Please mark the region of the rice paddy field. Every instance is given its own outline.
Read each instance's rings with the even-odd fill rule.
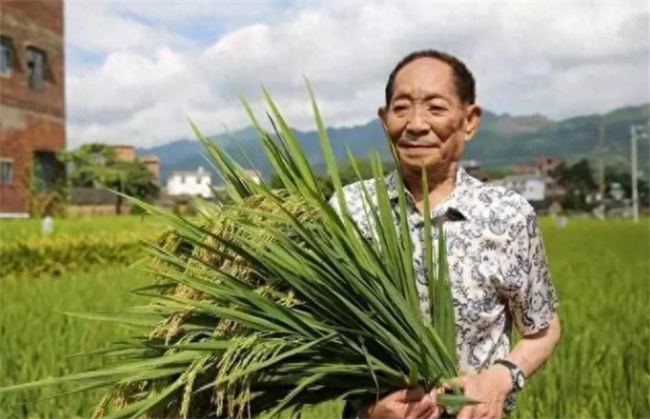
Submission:
[[[525,390],[519,396],[519,407],[512,416],[516,418],[650,418],[650,222],[646,218],[636,225],[627,220],[596,221],[589,219],[571,219],[567,227],[559,230],[550,219],[541,222],[554,281],[559,295],[563,335],[561,344],[553,357],[543,369],[530,379]],[[64,312],[96,312],[117,311],[139,301],[127,291],[149,284],[151,280],[138,269],[117,266],[82,272],[71,272],[58,277],[25,277],[5,278],[0,281],[0,386],[60,375],[99,365],[102,361],[96,357],[83,357],[70,355],[106,348],[110,342],[128,336],[131,331],[122,327],[69,317]],[[0,418],[42,418],[89,417],[100,393],[94,391],[51,399],[62,388],[0,396]],[[122,230],[151,232],[156,226],[143,223],[135,216],[112,221],[91,219],[84,223],[57,223],[57,234],[111,233]],[[30,222],[1,223],[0,240],[38,235],[38,223]],[[304,418],[340,417],[341,403],[334,403],[305,412]]]
[[[52,237],[74,237],[82,235],[90,235],[109,236],[119,234],[145,235],[159,231],[163,228],[159,221],[150,216],[124,215],[126,216],[114,216],[92,217],[61,219],[55,219]],[[41,234],[40,220],[35,219],[1,220],[0,225],[0,241],[14,240],[19,241],[38,239]]]

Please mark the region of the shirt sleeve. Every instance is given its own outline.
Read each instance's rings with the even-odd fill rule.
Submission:
[[[515,323],[522,335],[531,335],[548,327],[558,304],[556,292],[551,279],[543,242],[536,215],[532,207],[522,219],[514,225],[512,238],[507,249],[507,262],[504,274],[505,292],[510,310],[514,318]]]

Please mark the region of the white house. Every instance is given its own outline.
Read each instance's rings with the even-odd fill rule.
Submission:
[[[210,173],[200,167],[195,171],[183,171],[173,172],[167,182],[166,188],[168,194],[173,196],[184,195],[200,196],[204,198],[208,198],[212,197],[212,192],[211,187],[212,181]]]
[[[620,183],[611,183],[610,186],[610,190],[609,194],[612,199],[619,202],[624,200],[625,198],[625,191]]]
[[[528,175],[519,175],[509,176],[502,179],[492,181],[493,184],[502,186],[508,189],[513,190],[521,195],[530,202],[535,202],[544,201],[546,194],[546,182],[544,177],[537,175],[530,174]]]

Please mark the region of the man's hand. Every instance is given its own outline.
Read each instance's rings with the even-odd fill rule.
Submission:
[[[442,411],[441,407],[437,404],[437,391],[433,391],[429,393],[420,388],[415,389],[407,389],[394,392],[382,398],[376,403],[370,406],[366,411],[361,413],[360,417],[364,418],[399,419],[436,419],[440,418]]]
[[[454,383],[463,390],[464,395],[481,403],[476,405],[464,407],[458,414],[457,419],[500,419],[503,415],[504,404],[507,396],[512,390],[512,382],[509,370],[504,366],[497,364],[478,374],[474,375],[464,375],[454,380]]]

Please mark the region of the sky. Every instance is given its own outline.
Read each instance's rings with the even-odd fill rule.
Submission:
[[[92,141],[149,147],[192,136],[188,120],[194,121],[205,134],[212,135],[248,126],[248,119],[238,97],[247,98],[261,117],[265,115],[260,86],[269,91],[291,125],[300,130],[312,130],[314,123],[303,75],[312,82],[326,125],[339,127],[364,124],[376,117],[388,75],[396,63],[411,51],[432,48],[448,52],[465,61],[477,80],[477,100],[486,110],[514,115],[542,114],[554,119],[604,112],[624,106],[650,102],[650,4],[645,1],[588,2],[570,1],[539,2],[435,1],[385,2],[341,1],[320,2],[202,1],[111,1],[65,0],[67,133],[69,149]]]

